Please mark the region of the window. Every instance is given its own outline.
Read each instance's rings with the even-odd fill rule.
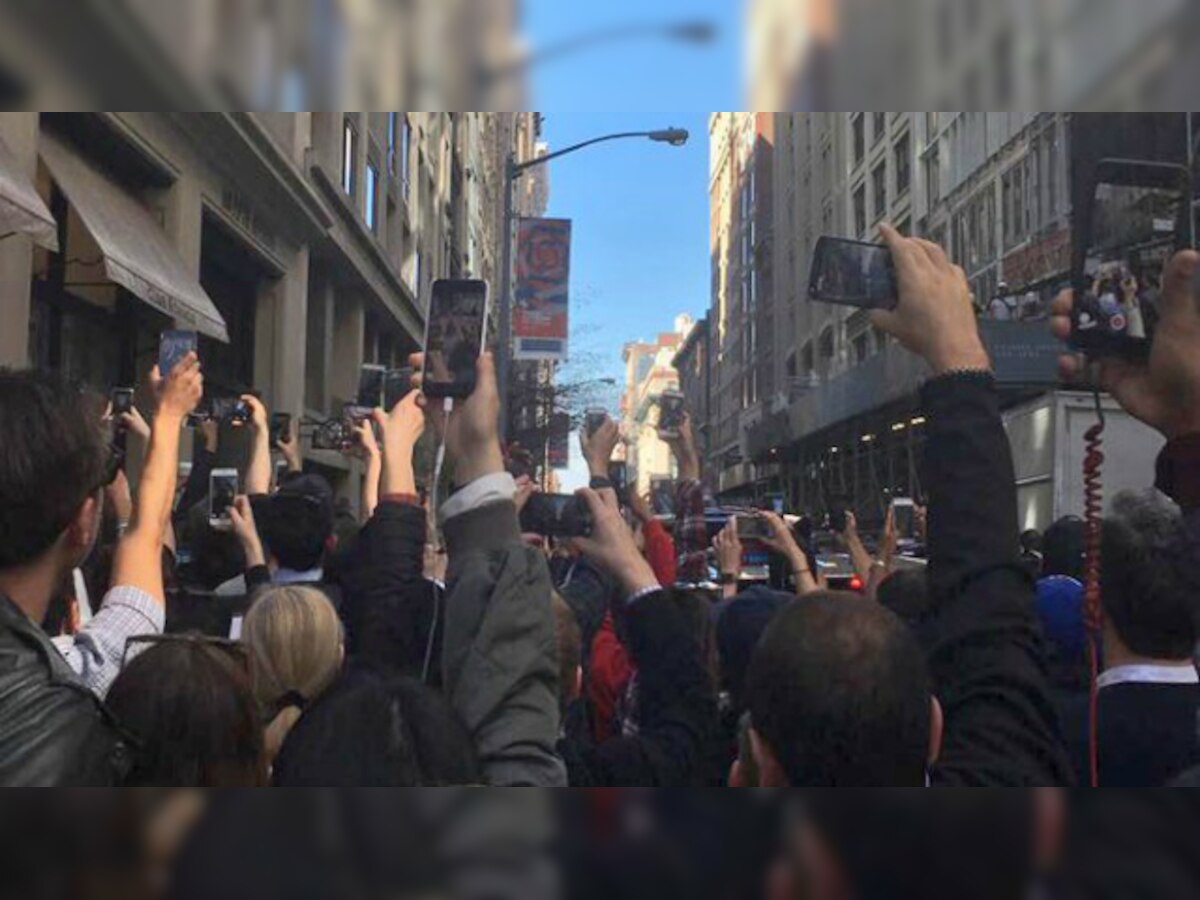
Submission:
[[[398,113],[394,112],[388,112],[387,141],[387,167],[389,175],[395,176],[396,172],[396,163],[398,130],[397,126],[398,118]]]
[[[940,172],[940,159],[938,147],[936,145],[926,157],[924,162],[927,200],[928,206],[932,209],[940,200],[940,189],[941,185]]]
[[[407,196],[410,183],[410,163],[412,132],[411,123],[406,113],[402,121],[400,152],[400,176]]]
[[[854,193],[853,198],[854,213],[855,233],[860,236],[866,232],[867,224],[866,191],[865,184],[860,184]]]
[[[876,218],[882,217],[887,212],[887,183],[886,160],[879,163],[873,171],[872,176],[874,196],[874,214]]]
[[[854,161],[855,165],[861,162],[865,154],[865,123],[864,114],[860,113],[852,121]]]
[[[828,327],[821,333],[819,344],[819,353],[822,370],[827,373],[830,371],[831,366],[835,353],[835,344],[834,333],[832,327]]]
[[[344,123],[342,173],[342,186],[345,193],[350,196],[354,195],[357,185],[355,166],[357,154],[357,131],[353,123],[347,118]]]
[[[833,235],[833,207],[832,202],[826,201],[823,206],[822,213],[822,235]]]
[[[378,203],[379,169],[377,164],[373,161],[369,161],[366,170],[366,180],[363,204],[364,219],[368,228],[373,232],[378,232]]]
[[[886,112],[875,112],[873,115],[873,141],[877,142],[883,138],[886,132]]]
[[[814,348],[810,340],[803,348],[802,353],[802,374],[807,377],[811,375],[815,369]]]
[[[911,146],[910,136],[906,134],[895,146],[894,151],[896,182],[896,191],[897,197],[902,197],[909,190],[911,179],[911,164],[910,160]]]
[[[854,339],[853,344],[854,358],[856,363],[859,364],[866,362],[869,357],[869,334],[863,333]]]
[[[911,236],[912,229],[910,217],[906,216],[896,224],[896,228],[899,233],[904,236],[907,237]]]

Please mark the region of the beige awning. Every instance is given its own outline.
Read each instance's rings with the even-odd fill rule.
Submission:
[[[0,139],[0,235],[18,232],[26,235],[39,245],[53,251],[58,251],[57,226],[51,214],[29,178],[7,146]]]
[[[40,156],[101,250],[107,276],[174,320],[179,327],[193,329],[218,340],[228,343],[227,328],[222,316],[152,216],[135,198],[78,154],[77,150],[43,130],[40,140]]]

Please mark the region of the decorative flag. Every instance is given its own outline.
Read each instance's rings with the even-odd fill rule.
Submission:
[[[569,468],[571,419],[570,413],[554,413],[551,419],[547,452],[549,468],[561,470]]]
[[[555,219],[522,219],[519,224],[516,293],[513,314],[514,360],[567,360],[568,340],[568,307],[570,264],[571,221]]]

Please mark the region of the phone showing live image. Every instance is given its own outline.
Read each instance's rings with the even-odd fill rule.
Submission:
[[[392,370],[387,373],[384,392],[384,409],[390,412],[413,391],[412,383],[413,369],[409,367],[399,369]]]
[[[809,286],[809,298],[814,301],[865,309],[894,309],[898,304],[898,292],[893,263],[888,246],[826,236],[821,236],[818,241],[815,250]]]
[[[111,397],[112,415],[113,419],[119,419],[121,416],[132,412],[134,407],[134,390],[131,388],[118,388],[113,390]]]
[[[230,511],[239,491],[239,474],[237,469],[218,469],[213,471],[210,476],[209,515],[210,527],[219,530],[228,530],[231,524]]]
[[[160,338],[159,357],[158,362],[160,376],[165,379],[169,376],[188,354],[197,351],[198,343],[198,334],[194,331],[171,330],[163,332]]]
[[[484,348],[488,307],[488,284],[483,280],[437,280],[433,285],[428,315],[425,345],[425,359],[422,386],[423,393],[430,398],[467,398],[475,391],[477,378],[477,362]]]

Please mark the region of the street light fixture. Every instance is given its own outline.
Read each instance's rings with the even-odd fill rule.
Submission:
[[[512,356],[512,289],[513,267],[513,232],[516,219],[514,208],[514,189],[516,180],[528,171],[597,144],[625,139],[645,139],[675,147],[683,147],[691,137],[687,130],[674,127],[649,131],[615,133],[587,140],[552,153],[518,163],[513,154],[509,154],[505,170],[504,201],[505,205],[503,238],[502,269],[497,377],[501,390],[500,428],[502,438],[507,437],[509,404],[508,395]]]

